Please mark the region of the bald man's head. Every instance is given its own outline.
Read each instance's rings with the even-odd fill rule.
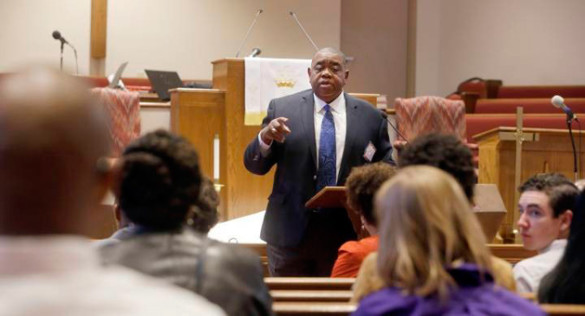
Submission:
[[[109,148],[105,116],[101,108],[95,105],[86,86],[78,79],[52,70],[36,68],[12,75],[0,82],[0,180],[0,234],[28,234],[83,233],[88,220],[87,211],[100,198],[97,194],[101,175],[95,170],[98,159],[108,154]]]

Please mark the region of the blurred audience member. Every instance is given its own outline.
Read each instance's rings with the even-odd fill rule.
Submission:
[[[569,304],[585,304],[585,198],[585,192],[581,192],[576,206],[574,212],[567,244],[564,254],[554,269],[542,279],[538,294],[538,301],[542,303]]]
[[[585,179],[580,179],[575,182],[576,187],[580,190],[578,191],[583,191],[585,188]]]
[[[32,69],[3,79],[0,90],[0,186],[0,315],[224,315],[222,310],[196,295],[124,268],[104,268],[99,263],[99,258],[89,240],[83,237],[95,223],[93,212],[102,199],[108,184],[107,162],[100,158],[108,155],[109,148],[105,116],[91,98],[86,87],[76,79],[48,69]]]
[[[453,135],[445,134],[427,134],[416,139],[406,146],[399,157],[399,164],[400,168],[415,165],[425,165],[437,167],[454,177],[461,186],[471,206],[470,211],[475,204],[474,199],[475,185],[477,181],[476,171],[473,162],[473,156],[468,146],[461,142],[458,138]],[[511,264],[505,260],[492,255],[492,274],[495,279],[495,283],[512,291],[516,290]]]
[[[535,175],[518,188],[521,194],[518,204],[520,217],[517,223],[523,242],[524,248],[539,252],[537,256],[520,261],[515,265],[513,270],[519,292],[537,292],[541,279],[554,268],[562,256],[566,246],[572,219],[574,205],[579,192],[577,188],[571,181],[561,174],[557,173]]]
[[[185,139],[163,130],[157,130],[141,137],[129,145],[122,155],[114,189],[121,217],[130,224],[118,242],[108,244],[100,248],[105,264],[120,264],[152,276],[158,277],[202,295],[223,308],[230,315],[271,315],[271,299],[264,281],[259,256],[247,249],[210,240],[204,235],[217,219],[215,197],[211,198],[211,183],[204,180],[201,174],[196,149]],[[191,214],[191,221],[200,232],[187,225],[189,213],[196,207],[197,211]]]
[[[383,183],[394,175],[394,167],[386,163],[382,163],[378,162],[353,168],[346,181],[347,195],[347,200],[348,204],[353,210],[359,214],[362,225],[362,229],[366,230],[370,236],[357,241],[349,241],[343,244],[338,251],[338,257],[333,268],[331,277],[356,277],[361,264],[366,256],[372,252],[376,251],[378,247],[378,238],[377,234],[376,221],[373,210],[373,197],[376,192]]]
[[[460,186],[450,175],[434,167],[422,166],[413,166],[402,169],[376,193],[375,207],[379,222],[380,242],[377,259],[377,269],[386,287],[365,297],[353,315],[388,315],[392,314],[411,315],[443,315],[447,314],[468,315],[545,315],[536,305],[494,284],[491,274],[491,257],[477,219],[469,210],[469,203]]]
[[[473,155],[469,148],[456,137],[448,134],[428,134],[416,138],[412,142],[408,143],[398,157],[398,164],[400,168],[415,165],[424,165],[433,166],[446,172],[455,178],[461,186],[469,202],[473,204],[474,188],[477,178],[473,163]]]
[[[417,138],[407,145],[399,155],[398,162],[400,168],[418,165],[426,165],[436,167],[446,172],[455,178],[460,185],[468,201],[472,204],[476,175],[473,165],[472,154],[468,147],[454,136],[442,134],[429,134]],[[375,268],[375,260],[371,258],[366,258],[363,263],[354,287],[352,301],[356,302],[369,293],[385,286]],[[512,291],[515,291],[515,282],[512,271],[512,267],[506,260],[491,256],[492,275],[495,279],[495,283]]]
[[[219,220],[218,208],[220,200],[219,196],[212,181],[208,177],[203,176],[200,193],[196,203],[191,209],[187,222],[193,229],[202,234],[207,235],[210,230]]]

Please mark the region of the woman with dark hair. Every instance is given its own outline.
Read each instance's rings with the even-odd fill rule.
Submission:
[[[157,130],[141,137],[128,146],[121,157],[114,189],[118,204],[119,217],[128,224],[123,233],[114,234],[115,242],[104,243],[100,249],[103,260],[106,264],[119,264],[165,280],[198,293],[220,306],[230,315],[271,315],[271,299],[264,281],[259,257],[247,249],[210,240],[204,235],[217,220],[217,196],[213,191],[212,183],[201,175],[197,151],[187,140],[163,130]]]
[[[559,262],[553,270],[542,279],[538,293],[538,301],[542,303],[569,304],[585,304],[585,198],[585,191],[581,191],[574,211],[567,243],[564,254]]]

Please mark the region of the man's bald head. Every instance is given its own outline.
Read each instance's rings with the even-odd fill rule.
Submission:
[[[9,76],[0,83],[0,180],[0,234],[28,234],[83,233],[89,217],[87,212],[98,200],[99,175],[96,166],[99,158],[107,155],[109,148],[105,115],[93,101],[86,86],[78,79],[52,70],[36,68]]]
[[[349,74],[349,72],[346,67],[347,60],[344,54],[335,48],[327,47],[316,52],[312,60],[311,66],[308,70],[309,79],[314,93],[318,97],[327,103],[329,103],[336,99],[342,92]]]

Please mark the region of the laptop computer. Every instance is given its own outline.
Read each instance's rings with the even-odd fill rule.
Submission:
[[[119,88],[123,90],[126,90],[124,85],[122,81],[121,80],[122,73],[123,73],[128,63],[128,60],[120,65],[115,73],[108,76],[107,78],[109,82],[109,83],[108,87],[113,89],[115,88]]]
[[[183,83],[179,76],[177,72],[173,71],[165,71],[149,70],[145,70],[153,88],[158,95],[161,100],[166,101],[170,101],[170,96],[168,90],[180,87],[183,87]]]

